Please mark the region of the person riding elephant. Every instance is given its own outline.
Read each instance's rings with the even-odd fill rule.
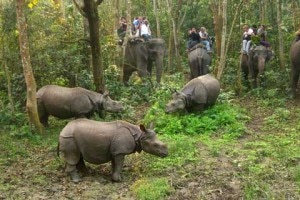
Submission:
[[[196,45],[196,47],[192,48],[188,55],[188,61],[190,68],[190,80],[199,76],[209,73],[209,66],[211,63],[211,57],[208,53],[206,49],[204,49],[202,44],[198,44],[200,45]]]
[[[291,86],[293,98],[297,97],[296,96],[296,90],[299,78],[300,72],[300,34],[300,28],[296,33],[296,37],[294,41],[291,46],[290,52],[291,68]]]
[[[252,86],[252,88],[256,88],[256,87],[261,85],[261,76],[263,75],[265,68],[266,63],[272,58],[273,54],[273,52],[265,47],[266,46],[259,45],[261,46],[257,46],[249,51],[248,60],[248,64],[250,77],[250,81]]]
[[[151,38],[146,42],[142,41],[139,39],[135,39],[129,40],[125,48],[125,58],[123,68],[123,81],[126,86],[130,77],[134,71],[137,71],[138,75],[142,78],[151,76],[153,61],[155,62],[156,68],[156,79],[157,83],[160,83],[163,69],[163,61],[166,49],[165,41],[160,38]]]

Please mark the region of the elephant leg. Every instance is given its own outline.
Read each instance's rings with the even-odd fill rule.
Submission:
[[[299,78],[300,70],[296,70],[294,65],[292,63],[291,78],[291,85],[292,95],[294,99],[296,96],[296,91]]]
[[[112,172],[113,170],[112,176],[112,180],[116,182],[122,181],[121,180],[121,176],[120,174],[123,166],[125,155],[119,154],[121,155],[117,155],[112,158]]]
[[[249,64],[249,65],[248,69],[249,67],[250,81],[252,88],[253,89],[257,87],[256,80],[257,75],[257,71],[253,69],[255,67]]]
[[[257,89],[258,85],[257,82],[258,84],[258,79],[261,78],[257,76],[259,75],[258,71],[254,70],[254,74],[253,81],[254,79],[253,85],[255,89],[256,87]]]
[[[130,77],[135,70],[134,68],[128,65],[124,65],[123,68],[123,82],[126,86],[128,82]]]

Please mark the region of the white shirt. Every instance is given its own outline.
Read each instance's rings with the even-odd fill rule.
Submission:
[[[140,28],[141,30],[141,35],[147,34],[145,35],[151,35],[151,31],[150,30],[149,25],[143,24],[145,23],[142,23]]]

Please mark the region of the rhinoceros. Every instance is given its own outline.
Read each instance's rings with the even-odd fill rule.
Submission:
[[[209,106],[214,105],[217,99],[220,92],[220,86],[219,81],[209,74],[205,74],[207,75],[200,76],[191,80],[182,88],[180,92],[173,93],[173,98],[166,106],[166,113],[171,113],[176,111],[185,109],[189,112],[196,111],[202,111]]]
[[[46,127],[48,126],[48,120],[49,114],[60,119],[66,119],[74,117],[77,118],[88,118],[92,116],[95,112],[99,113],[103,110],[111,112],[119,112],[124,110],[122,103],[117,101],[112,100],[109,96],[108,91],[103,94],[98,93],[79,87],[74,88],[70,88],[54,85],[46,85],[38,90],[36,94],[38,111],[39,119],[42,124]]]
[[[66,167],[65,171],[70,175],[72,181],[76,183],[81,180],[76,170],[86,170],[84,160],[93,164],[102,164],[111,161],[112,165],[112,180],[117,182],[121,180],[121,172],[125,155],[143,151],[161,157],[166,157],[168,154],[168,150],[166,145],[156,138],[156,134],[153,130],[147,129],[142,125],[138,126],[132,124],[121,120],[109,122],[101,122],[82,118],[70,122],[64,127],[59,136],[58,153],[61,152],[66,163]]]

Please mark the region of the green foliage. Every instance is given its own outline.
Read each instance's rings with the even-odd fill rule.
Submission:
[[[229,104],[218,104],[211,108],[201,113],[193,114],[186,114],[176,113],[171,115],[165,113],[163,108],[165,104],[160,103],[156,103],[150,108],[145,117],[144,120],[145,123],[149,123],[154,122],[156,128],[159,133],[168,134],[185,134],[189,135],[202,134],[212,134],[218,132],[223,135],[229,135],[234,138],[242,135],[244,131],[244,126],[243,121],[248,118],[240,114],[238,109]]]
[[[162,135],[158,137],[168,145],[168,150],[169,154],[168,157],[162,159],[148,154],[144,154],[139,163],[135,164],[140,165],[147,165],[146,169],[147,173],[162,174],[167,170],[173,168],[178,168],[189,163],[193,163],[199,160],[198,154],[197,141],[194,137],[192,137],[185,135]],[[143,167],[144,171],[145,166]]]
[[[143,178],[145,179],[140,179],[134,183],[131,187],[137,199],[142,200],[150,200],[154,199],[161,200],[165,199],[172,190],[172,188],[168,182],[169,181],[165,178]]]

